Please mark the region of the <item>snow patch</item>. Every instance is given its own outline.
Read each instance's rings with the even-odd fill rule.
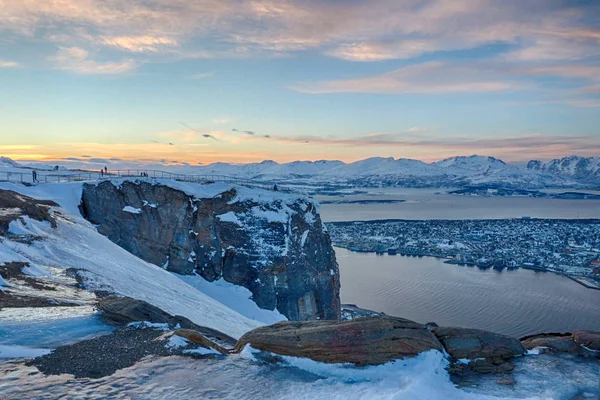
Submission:
[[[185,338],[177,335],[172,335],[169,339],[165,345],[165,347],[171,349],[175,349],[179,348],[186,347],[188,346],[190,342]]]
[[[198,275],[181,275],[173,273],[173,275],[177,277],[204,294],[232,309],[249,319],[257,321],[267,325],[282,321],[286,321],[287,318],[276,310],[267,310],[259,308],[251,298],[252,294],[249,290],[244,287],[232,284],[222,279],[212,282],[210,282]]]
[[[311,231],[307,230],[303,232],[301,239],[301,247],[305,247],[304,246],[307,240],[309,232]]]
[[[278,211],[268,210],[264,210],[259,207],[253,207],[251,210],[252,215],[257,218],[266,220],[270,223],[276,223],[287,224],[290,217],[288,213],[282,210]]]
[[[201,355],[222,355],[222,354],[215,350],[211,348],[209,349],[210,348],[198,347],[200,348],[184,350],[183,352],[184,354]]]
[[[243,227],[243,223],[238,219],[237,215],[233,212],[227,212],[227,213],[219,215],[217,215],[217,217],[220,221],[232,223]]]
[[[123,208],[123,211],[126,212],[134,214],[139,214],[143,211],[139,208],[135,208],[131,206],[127,206]]]

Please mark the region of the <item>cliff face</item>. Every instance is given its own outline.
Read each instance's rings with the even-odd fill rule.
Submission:
[[[98,231],[120,246],[142,259],[179,274],[199,274],[210,282],[222,278],[228,282],[245,287],[251,291],[258,306],[265,309],[276,309],[291,320],[336,319],[340,318],[339,283],[339,271],[329,236],[325,230],[314,203],[306,198],[278,193],[220,184],[204,185],[185,185],[174,182],[165,184],[137,181],[107,182],[96,185],[90,184],[83,185],[82,211],[85,217],[98,226]]]

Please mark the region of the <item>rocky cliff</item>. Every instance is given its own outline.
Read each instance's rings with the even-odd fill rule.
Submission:
[[[209,281],[221,279],[248,288],[258,306],[265,309],[276,309],[291,320],[340,319],[339,288],[340,284],[338,267],[330,239],[322,223],[315,203],[305,197],[221,184],[197,185],[169,182],[125,181],[84,184],[81,209],[84,216],[98,227],[98,231],[123,248],[145,260],[180,274],[198,274]]]

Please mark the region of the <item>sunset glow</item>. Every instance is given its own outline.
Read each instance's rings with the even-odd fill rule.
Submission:
[[[458,2],[435,0],[381,1],[377,2],[301,1],[160,0],[138,2],[93,0],[6,0],[0,4],[0,87],[0,154],[19,160],[58,160],[81,156],[191,163],[277,161],[332,159],[351,161],[374,156],[416,158],[429,162],[460,154],[485,154],[511,161],[554,158],[572,154],[591,156],[600,154],[600,4],[595,2],[470,0]]]

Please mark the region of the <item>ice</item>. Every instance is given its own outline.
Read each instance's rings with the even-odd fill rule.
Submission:
[[[7,315],[0,319],[0,345],[10,345],[45,348],[53,348],[76,341],[112,332],[116,326],[108,325],[102,322],[97,314],[79,315],[67,315],[63,313],[61,318],[47,314],[36,314],[37,319],[25,318],[21,316],[17,319],[6,319]],[[77,307],[61,307],[64,308],[79,308]],[[47,319],[39,319],[47,317]]]
[[[134,214],[139,214],[143,211],[139,208],[135,208],[131,206],[125,206],[123,209],[123,211]]]
[[[22,346],[8,345],[4,345],[0,344],[0,358],[32,358],[41,356],[49,353],[52,351],[49,349],[45,349],[33,348]]]
[[[8,365],[0,368],[0,386],[8,398],[68,398],[105,399],[136,398],[149,400],[162,399],[189,400],[203,398],[225,399],[298,400],[310,399],[357,400],[454,400],[529,399],[533,400],[568,399],[579,390],[589,390],[588,385],[579,383],[580,389],[574,388],[578,379],[588,379],[590,384],[595,384],[597,377],[589,376],[590,370],[583,367],[583,373],[575,371],[573,377],[561,375],[560,380],[551,379],[555,364],[534,366],[532,379],[518,379],[514,386],[493,385],[479,391],[472,388],[460,389],[453,384],[444,368],[447,362],[440,352],[430,351],[417,357],[373,367],[359,368],[352,366],[323,364],[304,359],[284,358],[282,362],[261,362],[258,354],[247,353],[216,358],[197,359],[184,357],[149,358],[129,368],[118,371],[113,375],[91,381],[87,379],[73,379],[70,375],[48,376],[30,375],[36,368]],[[567,370],[573,372],[577,363]],[[593,386],[589,391],[594,394]]]

